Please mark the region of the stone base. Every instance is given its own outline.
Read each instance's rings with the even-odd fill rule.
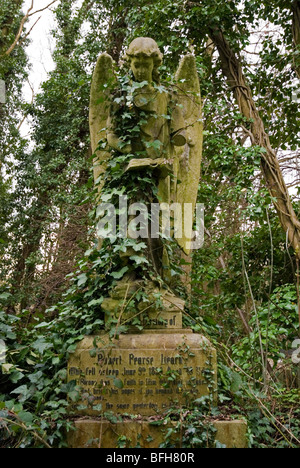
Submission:
[[[68,368],[68,381],[75,380],[82,391],[82,401],[78,404],[87,406],[81,410],[81,414],[96,416],[107,410],[115,414],[123,414],[148,416],[161,415],[164,411],[173,406],[184,405],[204,396],[209,395],[216,398],[217,384],[217,374],[216,351],[206,338],[187,329],[183,330],[172,330],[146,330],[136,334],[120,335],[118,339],[110,340],[106,334],[96,336],[86,337],[78,346],[77,350],[70,358]]]
[[[75,430],[68,434],[67,441],[69,448],[118,448],[119,441],[121,436],[123,442],[126,437],[126,448],[158,448],[164,441],[164,435],[169,427],[153,426],[149,422],[137,421],[129,421],[112,424],[106,421],[102,422],[98,420],[88,420],[80,419],[75,422]],[[215,439],[228,448],[248,448],[247,435],[247,425],[245,421],[241,420],[233,421],[216,421],[213,423],[217,431]],[[180,444],[175,442],[176,448],[180,448]]]
[[[112,318],[120,323],[120,325],[125,324],[130,327],[134,323],[143,327],[143,329],[181,329],[183,325],[182,319],[185,305],[185,301],[173,295],[166,290],[162,292],[153,285],[153,288],[150,287],[147,293],[148,302],[142,302],[133,310],[126,310],[125,305],[129,298],[134,296],[134,293],[138,291],[139,283],[133,281],[129,282],[120,282],[111,293],[111,297],[105,298],[101,305],[102,310],[105,312],[105,323],[110,324]]]
[[[247,432],[248,428],[247,423],[243,420],[234,420],[232,421],[215,421],[214,425],[217,431],[216,436],[216,440],[220,442],[221,444],[226,445],[226,448],[248,448]]]

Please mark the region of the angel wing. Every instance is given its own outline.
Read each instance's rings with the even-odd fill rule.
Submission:
[[[196,66],[195,57],[191,54],[184,57],[181,61],[175,77],[178,87],[177,104],[181,107],[186,127],[186,138],[187,142],[185,146],[176,148],[176,154],[178,162],[178,184],[176,190],[176,202],[182,206],[183,213],[188,214],[184,210],[184,204],[191,204],[191,209],[189,214],[183,217],[183,229],[182,238],[178,239],[179,244],[187,256],[190,252],[191,248],[194,214],[196,205],[201,169],[201,165],[203,142],[202,106],[201,101],[200,84]]]
[[[97,149],[100,141],[106,137],[106,128],[111,100],[111,88],[115,80],[113,68],[114,63],[112,57],[106,53],[99,56],[93,75],[91,86],[89,121],[92,151],[95,155],[94,162],[94,179],[96,182],[105,170],[105,166],[104,162],[109,158],[110,154],[106,149],[101,150]],[[101,184],[100,182],[99,190],[101,190]]]

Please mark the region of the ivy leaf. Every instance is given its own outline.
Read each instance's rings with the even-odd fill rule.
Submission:
[[[137,252],[141,251],[145,249],[147,247],[145,243],[141,242],[142,243],[134,244],[133,243],[132,248]]]
[[[36,329],[43,328],[49,326],[49,323],[45,322],[43,322],[35,326]]]
[[[2,370],[3,374],[7,374],[11,372],[9,371],[15,366],[12,364],[2,364]]]
[[[78,405],[77,408],[78,411],[82,411],[87,409],[88,408],[87,405]]]
[[[32,413],[24,411],[22,411],[18,413],[18,416],[21,420],[23,422],[27,425],[28,425],[32,424],[33,420],[34,417]]]
[[[77,279],[78,280],[77,285],[78,283],[78,287],[80,287],[86,284],[87,280],[88,279],[86,274],[85,273],[80,275],[79,275]]]
[[[107,194],[102,194],[101,196],[101,200],[104,202],[106,202],[112,199],[113,193],[105,193]]]
[[[139,256],[131,256],[130,259],[134,261],[137,265],[145,264],[149,264],[149,262],[145,257]]]
[[[160,140],[156,140],[152,142],[150,141],[151,142],[146,142],[146,147],[149,148],[154,148],[156,150],[160,150],[161,146],[162,146],[162,142]]]
[[[122,389],[124,386],[123,381],[121,379],[115,378],[113,381],[114,386],[118,388],[118,389]]]
[[[29,396],[30,396],[30,392],[27,386],[28,385],[23,385],[19,387],[10,392],[12,394],[16,394],[19,396],[19,400],[22,402],[26,401]]]
[[[88,307],[96,306],[97,305],[101,305],[102,301],[103,303],[104,298],[102,297],[99,299],[95,299],[91,301],[88,303]]]
[[[115,279],[121,279],[124,275],[129,269],[127,266],[123,268],[118,272],[113,272],[109,275],[111,276]]]
[[[8,300],[11,296],[11,294],[9,293],[1,293],[0,296],[0,300],[4,300],[4,301]]]
[[[52,360],[52,364],[55,365],[59,364],[60,362],[60,358],[58,357],[54,357]]]
[[[10,377],[10,379],[12,383],[16,383],[24,377],[24,374],[23,373],[19,371],[15,371],[15,373],[14,371]]]
[[[38,339],[32,344],[33,349],[37,350],[41,355],[43,355],[45,351],[53,347],[53,344],[45,341],[45,338],[42,337]]]
[[[80,395],[78,391],[74,390],[75,391],[72,391],[67,394],[70,399],[74,402],[78,402],[80,398]]]
[[[96,404],[98,405],[94,405],[93,408],[94,411],[102,411],[102,404]]]
[[[43,375],[44,374],[40,371],[37,372],[37,373],[29,375],[29,379],[31,383],[37,384],[41,379]]]

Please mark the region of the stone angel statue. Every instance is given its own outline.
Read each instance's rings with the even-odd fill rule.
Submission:
[[[136,110],[143,111],[143,122],[138,136],[128,142],[124,141],[124,136],[119,134],[114,118],[118,110],[117,104],[110,94],[111,85],[114,81],[114,61],[106,52],[99,57],[92,79],[90,103],[90,129],[92,150],[95,155],[94,166],[94,180],[100,180],[105,168],[105,163],[111,156],[109,152],[113,149],[121,153],[133,155],[125,171],[142,171],[144,167],[153,168],[153,175],[157,180],[159,203],[175,204],[182,207],[183,214],[185,203],[189,205],[188,215],[184,215],[182,235],[176,239],[184,256],[190,254],[193,226],[193,215],[196,204],[200,173],[203,133],[200,87],[195,58],[192,54],[183,57],[178,68],[173,86],[165,87],[160,85],[159,68],[162,63],[163,56],[154,39],[140,37],[133,41],[126,52],[125,58],[129,63],[135,82],[140,83],[133,96],[132,104]],[[107,143],[106,149],[99,149],[99,141],[105,139]]]

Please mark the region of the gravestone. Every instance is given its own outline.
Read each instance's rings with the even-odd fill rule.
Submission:
[[[120,258],[127,272],[120,281],[115,283],[101,305],[106,320],[106,329],[93,336],[87,336],[78,345],[68,364],[68,381],[75,381],[81,392],[81,400],[74,405],[83,417],[103,417],[107,414],[122,416],[137,416],[146,422],[142,425],[140,420],[131,422],[130,431],[140,434],[145,447],[149,430],[149,417],[162,416],[166,410],[185,406],[204,396],[210,396],[212,401],[217,401],[217,360],[216,351],[207,338],[182,326],[186,302],[173,291],[170,261],[170,251],[160,239],[148,237],[145,243],[144,261],[154,269],[147,280],[139,275],[139,270],[131,265],[132,252],[123,252]],[[200,87],[194,55],[188,55],[182,59],[175,77],[176,83],[171,90],[160,85],[158,68],[162,62],[162,55],[155,41],[149,38],[138,38],[130,44],[126,57],[131,69],[132,94],[126,95],[110,91],[108,84],[115,81],[113,59],[107,54],[101,54],[96,66],[91,86],[90,121],[92,149],[95,155],[95,178],[99,183],[99,201],[105,186],[105,171],[108,160],[119,155],[127,155],[129,159],[124,168],[124,174],[143,175],[145,170],[150,171],[157,188],[157,198],[164,207],[173,203],[178,204],[172,226],[174,233],[178,225],[177,215],[188,205],[187,214],[184,218],[180,236],[176,238],[178,249],[178,258],[188,262],[193,243],[193,225],[200,174],[203,132]],[[133,139],[128,142],[120,132],[120,121],[131,113],[142,116],[140,125]],[[113,449],[115,442],[113,434],[121,435],[124,428],[121,423],[114,425],[106,420],[107,428],[111,427],[111,436],[100,437],[100,447]],[[75,423],[85,435],[82,440],[98,438],[99,424],[86,420]],[[141,300],[136,302],[136,309],[125,307],[143,286],[147,304]],[[70,447],[81,446],[80,437],[70,434],[69,442]],[[118,329],[125,322],[129,327],[126,334],[118,333]],[[190,278],[190,269],[186,268],[187,278]],[[188,281],[185,277],[182,282],[188,287]],[[119,102],[125,103],[120,112]],[[155,275],[159,277],[159,282],[153,279]],[[99,140],[106,142],[99,146]],[[133,320],[139,318],[138,324]]]
[[[69,361],[68,372],[69,380],[75,380],[82,390],[83,398],[79,404],[87,404],[88,401],[98,408],[100,403],[102,411],[110,411],[116,414],[125,414],[148,416],[161,415],[166,409],[189,403],[201,397],[212,393],[216,396],[217,386],[216,351],[205,337],[194,333],[188,329],[167,328],[162,329],[148,329],[139,333],[120,335],[118,339],[112,341],[106,334],[95,336],[87,337],[79,344],[77,349]],[[100,412],[91,406],[84,410],[85,414],[96,415]]]

